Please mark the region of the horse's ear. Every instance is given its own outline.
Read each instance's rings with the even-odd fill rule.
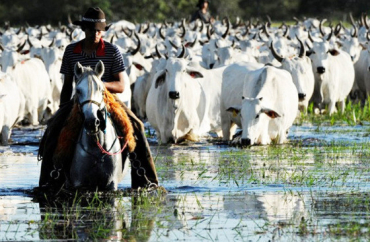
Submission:
[[[76,77],[79,78],[83,72],[83,66],[78,62],[77,62],[74,67],[74,72]]]
[[[96,65],[95,67],[95,71],[97,75],[99,78],[99,79],[103,76],[105,69],[103,62],[100,59],[99,61]]]

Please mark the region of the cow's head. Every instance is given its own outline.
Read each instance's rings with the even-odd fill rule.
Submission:
[[[312,61],[313,71],[320,75],[326,73],[329,67],[329,60],[332,56],[336,56],[340,54],[341,53],[337,50],[331,47],[329,42],[327,40],[323,39],[324,40],[320,42],[314,41],[313,42],[312,48],[309,49],[306,53],[306,54]]]
[[[268,130],[268,124],[270,120],[280,117],[278,113],[272,109],[264,105],[263,101],[263,97],[254,98],[242,97],[242,103],[241,107],[228,107],[227,111],[231,112],[235,115],[240,115],[243,132],[242,133],[242,145],[246,146],[260,143],[263,135],[267,136]]]

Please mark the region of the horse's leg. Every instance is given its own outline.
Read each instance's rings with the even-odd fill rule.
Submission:
[[[134,135],[136,139],[136,146],[134,151],[130,154],[130,158],[131,162],[134,162],[133,157],[140,161],[140,166],[145,170],[146,174],[145,174],[148,179],[151,183],[158,184],[158,180],[156,170],[151,153],[150,148],[145,135],[145,131],[143,123],[137,118],[133,112],[129,109],[127,107],[124,103],[120,102],[121,106],[123,107],[132,123],[134,130]],[[141,187],[145,187],[150,184],[148,182],[142,174],[140,170],[137,170],[133,168],[131,169],[132,187],[134,189]]]

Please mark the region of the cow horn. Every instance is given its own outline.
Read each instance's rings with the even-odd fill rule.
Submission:
[[[266,17],[268,21],[268,26],[271,26],[272,23],[271,18],[269,15],[266,15]]]
[[[267,21],[263,27],[263,29],[267,37],[270,38],[270,34],[268,32],[268,24]]]
[[[112,43],[113,45],[115,35],[112,35],[111,40],[110,38],[110,43]]]
[[[20,46],[19,47],[17,50],[18,53],[21,52],[26,44],[27,41],[23,41],[25,42]]]
[[[293,17],[293,21],[294,20],[297,22],[294,24],[298,25],[300,21],[299,20],[297,17]]]
[[[150,25],[150,24],[148,21],[147,26],[147,27],[141,32],[145,34],[149,31]]]
[[[354,21],[351,11],[349,14],[350,20],[353,26],[354,24],[355,26],[355,21]]]
[[[162,32],[163,25],[163,23],[159,29],[159,34],[162,39],[165,40],[165,37]]]
[[[194,41],[188,45],[191,47],[195,47],[194,46],[197,41],[197,36],[196,36]]]
[[[283,60],[283,57],[279,56],[276,52],[273,45],[273,40],[270,45],[270,48],[273,55],[275,59],[276,59],[280,62],[284,61]]]
[[[207,37],[210,41],[211,37],[212,34],[210,30],[210,25],[208,25],[207,28]]]
[[[357,37],[357,29],[355,25],[353,25],[354,31],[352,35],[350,36],[354,37],[352,38]]]
[[[204,27],[204,22],[202,21],[200,21],[201,25],[199,31],[200,32],[202,32]]]
[[[329,41],[331,38],[333,33],[333,29],[331,27],[331,31],[326,40]]]
[[[4,45],[3,47],[2,43],[0,43],[0,50],[3,51],[5,50]]]
[[[170,39],[169,41],[172,47],[177,48],[175,49],[180,48],[178,46],[174,44]]]
[[[137,47],[137,48],[130,53],[133,55],[134,55],[139,52],[141,46],[141,42],[139,37],[135,31],[134,35],[137,39],[138,40]]]
[[[367,13],[364,13],[363,17],[363,21],[364,25],[366,28],[367,29],[369,29],[369,26],[367,22]]]
[[[155,46],[156,53],[159,58],[163,58],[162,57],[158,49],[158,45]]]
[[[142,30],[142,23],[140,23],[139,26],[139,28],[137,32],[139,33],[143,33],[141,32]]]
[[[226,30],[224,34],[223,33],[222,37],[224,40],[228,34],[230,26],[229,20],[226,16],[225,21],[226,19]]]
[[[367,31],[366,37],[369,42],[370,40],[370,33],[368,32]]]
[[[197,20],[193,22],[193,26],[192,31],[196,31],[196,30],[198,26],[198,18]]]
[[[50,48],[54,46],[55,38],[55,36],[52,40],[52,41],[48,47]]]
[[[132,32],[134,32],[126,28],[124,28],[122,27],[121,29],[123,33],[124,31],[125,35],[131,38],[132,36]],[[128,32],[129,30],[130,32],[131,33]]]
[[[43,36],[43,28],[40,28],[40,34],[38,40],[39,38],[40,42]]]
[[[322,27],[323,25],[327,20],[328,19],[323,19],[320,21],[319,28],[320,32],[323,37],[325,36],[325,32],[324,32]]]
[[[286,26],[286,29],[284,35],[283,33],[283,37],[287,38],[289,34],[289,26]]]
[[[308,31],[308,36],[309,40],[313,43],[315,42],[311,35],[311,33],[312,32]]]
[[[27,37],[27,40],[26,40],[30,46],[31,47],[33,47],[33,45],[29,37],[29,34]]]
[[[297,35],[296,37],[300,44],[300,47],[299,58],[303,58],[305,54],[305,48],[303,43],[298,37]]]
[[[342,27],[341,23],[338,23],[335,28],[334,31],[334,35],[337,36],[340,34],[340,31]]]
[[[181,25],[182,30],[182,34],[178,36],[181,38],[185,38],[184,37],[186,33],[186,30],[184,25]]]
[[[182,50],[178,57],[176,58],[183,58],[185,55],[185,48],[183,44],[182,46]]]
[[[16,35],[18,35],[23,32],[24,29],[22,25],[17,32]]]

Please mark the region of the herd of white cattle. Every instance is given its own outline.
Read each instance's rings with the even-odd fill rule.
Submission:
[[[238,22],[233,24],[226,18],[210,25],[197,21],[187,24],[185,20],[176,22],[134,24],[124,20],[113,23],[103,38],[120,48],[126,66],[125,79],[126,89],[119,97],[142,119],[149,122],[156,131],[159,142],[164,143],[198,139],[211,131],[226,140],[232,140],[238,126],[243,132],[235,141],[243,145],[282,143],[286,140],[288,131],[299,112],[306,112],[309,102],[313,102],[318,108],[327,107],[328,114],[344,110],[346,98],[351,94],[361,101],[365,100],[370,89],[370,51],[367,16],[363,15],[358,22],[353,20],[350,29],[340,23],[335,26],[328,25],[325,19],[308,18],[290,25],[283,24],[273,28],[270,22],[251,24]],[[84,38],[84,32],[70,24],[56,28],[49,26],[6,28],[1,32],[0,53],[1,58],[0,87],[0,111],[1,145],[8,145],[12,127],[22,121],[34,125],[45,123],[58,108],[63,76],[59,73],[64,50],[67,45]]]

